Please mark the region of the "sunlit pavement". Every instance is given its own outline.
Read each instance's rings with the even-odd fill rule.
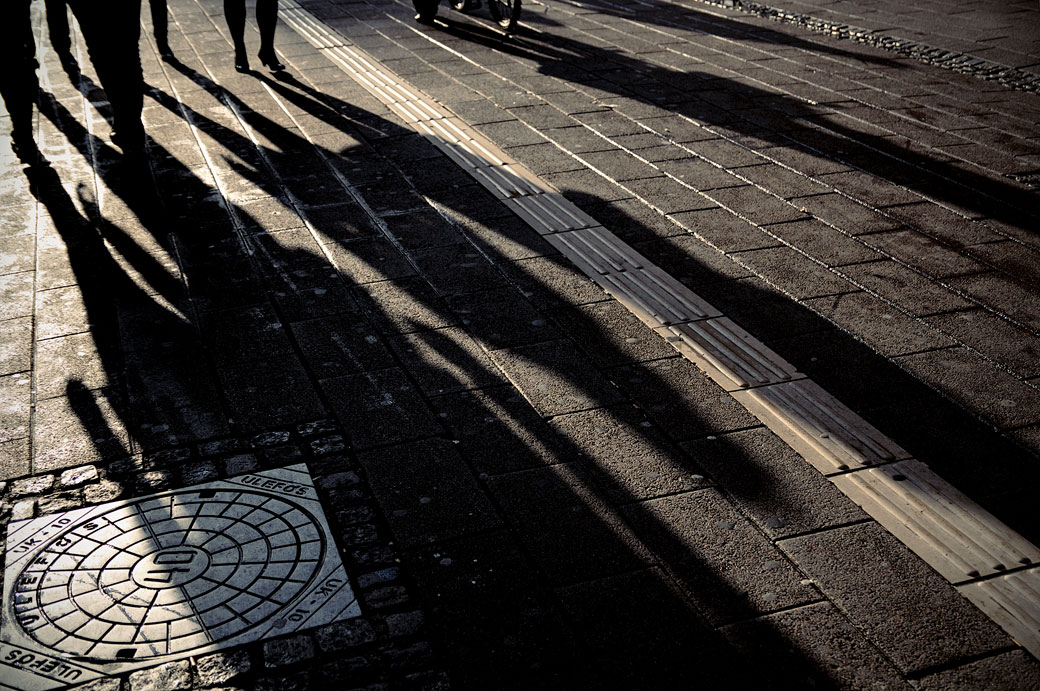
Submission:
[[[271,594],[263,610],[206,602],[233,620],[265,634],[235,642],[211,632],[166,658],[155,647],[175,635],[170,611],[147,579],[151,569],[181,558],[173,591],[219,576],[211,552],[156,543],[119,577],[159,596],[126,623],[89,610],[92,594],[70,600],[89,615],[71,629],[87,641],[129,626],[125,647],[90,663],[105,673],[90,688],[665,688],[701,684],[717,688],[1037,688],[1040,670],[1032,656],[852,500],[695,362],[582,271],[583,265],[415,128],[307,33],[281,24],[276,41],[287,72],[236,72],[219,2],[170,1],[172,61],[159,60],[144,11],[143,51],[148,170],[126,165],[110,137],[105,98],[81,41],[73,43],[82,77],[63,70],[49,44],[41,5],[34,7],[42,92],[35,137],[49,165],[25,169],[3,144],[0,244],[0,463],[4,521],[55,516],[31,526],[87,526],[91,507],[219,481],[166,518],[207,527],[234,502],[224,492],[236,482],[278,496],[312,492],[325,516],[289,524],[327,526],[361,613],[284,633],[312,600]],[[515,37],[503,38],[481,9],[470,18],[443,6],[432,28],[413,23],[410,2],[306,2],[302,10],[414,91],[449,109],[475,138],[480,136],[835,397],[837,402],[1035,544],[1040,420],[1035,180],[1040,167],[1037,94],[870,46],[708,4],[530,3]],[[34,689],[78,681],[68,647],[29,617],[55,617],[58,586],[32,591],[11,563],[20,539],[8,545],[3,631],[32,639],[0,642],[0,682]],[[94,566],[83,550],[73,568],[98,590],[117,566]],[[1029,75],[1034,48],[1015,42],[1022,59],[980,54]],[[120,613],[142,596],[108,594]],[[41,531],[45,556],[68,545]],[[1000,566],[1032,578],[1029,563]]]

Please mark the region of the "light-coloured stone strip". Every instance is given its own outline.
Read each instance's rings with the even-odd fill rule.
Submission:
[[[1040,551],[930,470],[724,315],[655,266],[438,102],[415,89],[326,27],[293,0],[281,0],[285,21],[465,170],[605,290],[693,362],[881,524],[960,590],[1027,649],[1040,658]]]

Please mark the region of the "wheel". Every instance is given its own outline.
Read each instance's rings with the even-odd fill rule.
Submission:
[[[489,0],[489,10],[492,17],[498,24],[508,32],[515,30],[521,11],[521,0]]]

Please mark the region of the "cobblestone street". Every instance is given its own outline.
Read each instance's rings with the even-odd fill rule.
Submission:
[[[529,0],[514,35],[504,36],[482,8],[466,15],[443,3],[431,26],[414,22],[412,3],[395,0],[282,0],[275,44],[285,72],[260,66],[251,3],[247,39],[252,70],[239,71],[220,0],[168,0],[170,58],[142,12],[145,154],[137,163],[112,141],[112,108],[74,21],[71,69],[52,47],[42,2],[31,5],[41,88],[32,130],[45,164],[25,165],[11,151],[6,110],[0,145],[0,521],[8,528],[0,637],[0,688],[141,691],[184,689],[748,689],[1040,689],[1040,528],[1033,508],[1040,485],[1040,31],[1036,3],[915,4],[784,0],[784,4]]]

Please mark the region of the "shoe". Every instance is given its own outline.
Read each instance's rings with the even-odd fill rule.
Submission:
[[[433,25],[435,22],[436,14],[429,14],[419,13],[414,16],[415,21],[421,24],[426,25]]]
[[[249,72],[250,67],[244,46],[240,49],[236,47],[235,51],[234,66],[237,71],[242,73]]]
[[[268,51],[261,50],[258,54],[258,57],[263,65],[272,71],[277,72],[286,70],[286,66],[278,60],[277,56],[274,50],[272,49]]]
[[[162,60],[168,61],[174,58],[173,52],[169,45],[164,41],[157,41],[157,46],[158,52]]]

